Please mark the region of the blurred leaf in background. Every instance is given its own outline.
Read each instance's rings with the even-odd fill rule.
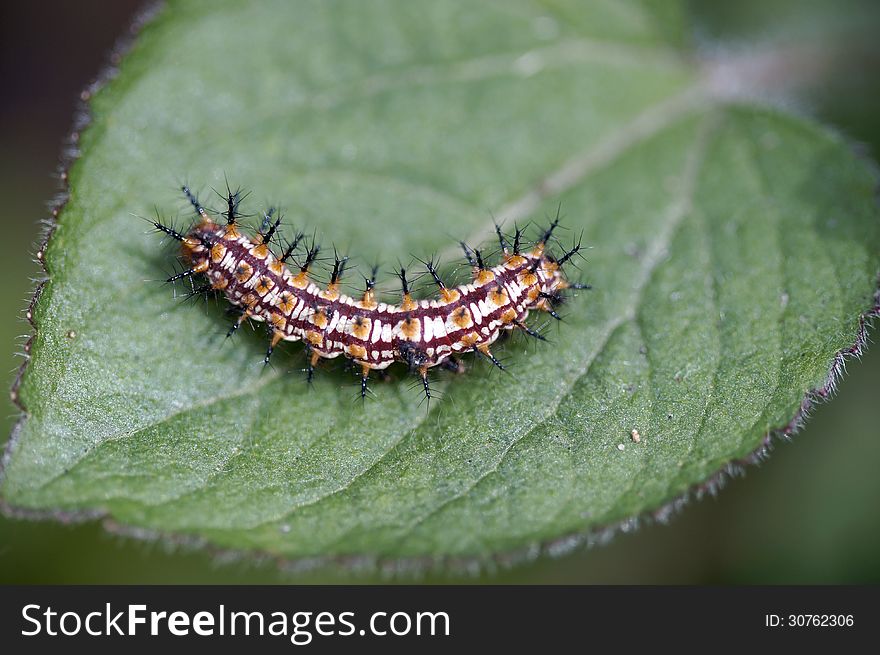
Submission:
[[[864,515],[864,498],[877,498],[877,489],[868,484],[849,496],[840,489],[840,476],[828,473],[826,485],[800,486],[816,494],[814,499],[804,493],[804,500],[814,500],[814,505],[795,503],[796,512],[783,510],[791,530],[811,531],[809,546],[800,543],[804,558],[790,558],[790,543],[777,552],[789,554],[789,563],[774,555],[773,542],[755,534],[755,529],[765,525],[756,518],[768,516],[763,509],[759,512],[736,509],[736,498],[727,491],[720,504],[735,508],[726,512],[707,503],[692,509],[670,529],[651,528],[631,537],[621,538],[607,550],[596,550],[550,562],[540,562],[507,574],[509,580],[663,580],[684,581],[750,579],[755,581],[794,580],[857,581],[872,577],[876,562],[868,561],[863,568],[854,563],[866,558],[827,558],[831,554],[860,545],[877,543],[876,520],[860,520]],[[180,567],[186,567],[190,574],[177,580],[212,578],[206,556],[159,557],[153,562],[141,547],[126,544],[120,554],[136,554],[134,561],[141,562],[145,573],[152,565],[161,567],[172,581]],[[17,575],[58,576],[83,575],[82,580],[89,580],[81,563],[90,561],[86,555],[77,556],[74,547],[69,560],[59,560],[57,572],[47,572],[46,559],[32,554],[33,568],[16,567]],[[15,524],[11,550],[4,556],[13,560],[23,554],[14,545],[28,543],[29,536],[38,542],[63,530],[57,527]],[[107,538],[96,536],[95,528],[78,528],[70,532],[71,544],[79,537],[85,551],[108,549]],[[273,579],[271,566],[252,571],[235,567],[222,569],[220,573],[232,579]],[[835,520],[834,524],[824,526],[807,508],[822,506],[821,499],[833,509],[827,518]],[[704,536],[714,533],[719,535],[715,549],[713,539],[690,539],[688,533],[692,530]],[[754,495],[755,501],[762,506],[775,496],[765,490],[763,495]],[[102,571],[90,574],[112,577],[121,575],[111,567],[102,567]],[[839,458],[844,459],[847,451],[836,439],[833,446]],[[801,462],[796,478],[801,479],[810,468]],[[747,516],[758,522],[745,526],[735,519]],[[778,517],[770,514],[768,530],[780,522]],[[849,431],[857,438],[867,432],[857,429]],[[843,415],[849,419],[862,414],[850,411]],[[322,579],[324,573],[311,574],[307,579]],[[135,580],[139,574],[136,569],[127,573]],[[867,460],[877,462],[865,454],[870,451],[858,450]],[[840,512],[838,502],[853,512]],[[57,553],[57,543],[52,543],[51,554]],[[847,424],[840,419],[836,424],[839,429]],[[816,432],[814,427],[799,442]],[[74,561],[79,572],[70,571]],[[751,475],[750,485],[760,476]],[[774,538],[788,534],[781,530]],[[690,555],[677,558],[675,552]],[[836,489],[836,494],[828,494],[829,488]],[[866,421],[869,437],[871,421]],[[740,544],[735,550],[727,544]],[[798,516],[810,517],[799,522]],[[792,489],[790,480],[785,488]]]

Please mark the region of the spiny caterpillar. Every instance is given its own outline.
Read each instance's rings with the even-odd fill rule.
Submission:
[[[305,242],[303,233],[298,233],[277,256],[270,247],[283,221],[274,209],[267,211],[255,241],[240,232],[240,191],[227,190],[225,210],[216,222],[187,186],[181,188],[196,212],[196,223],[186,231],[177,231],[172,225],[150,220],[156,230],[180,242],[187,269],[167,279],[171,283],[204,275],[208,281],[198,288],[193,283],[193,294],[219,292],[241,313],[228,332],[229,337],[248,319],[266,324],[271,337],[264,361],[267,365],[275,348],[283,341],[304,341],[308,358],[307,376],[310,382],[318,359],[344,356],[361,367],[361,397],[367,396],[369,371],[385,369],[395,362],[402,362],[420,377],[427,400],[432,399],[428,371],[437,365],[452,371],[464,370],[455,356],[472,351],[503,370],[504,366],[489,349],[505,330],[518,330],[543,341],[545,337],[524,323],[531,310],[542,311],[559,320],[554,307],[562,301],[565,289],[584,289],[590,286],[567,281],[561,267],[580,252],[580,241],[558,258],[549,253],[548,243],[559,222],[559,213],[531,248],[523,248],[523,231],[517,227],[512,240],[495,224],[503,262],[489,268],[480,251],[460,242],[473,273],[473,282],[447,288],[432,261],[422,262],[439,290],[439,298],[414,300],[405,267],[396,271],[403,291],[399,306],[378,301],[375,289],[376,267],[367,279],[360,300],[340,293],[340,284],[348,259],[336,255],[328,285],[322,289],[310,279],[310,272],[318,257],[319,247],[313,242],[294,258],[300,245]],[[291,271],[286,265],[293,260],[298,270]]]

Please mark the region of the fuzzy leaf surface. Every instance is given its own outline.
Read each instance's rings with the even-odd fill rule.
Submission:
[[[174,0],[145,27],[116,77],[89,102],[92,118],[69,176],[70,196],[45,254],[49,280],[34,311],[37,334],[19,395],[27,413],[8,453],[2,485],[5,503],[21,510],[99,513],[134,529],[192,537],[223,548],[260,550],[284,557],[487,558],[549,544],[659,508],[761,446],[768,432],[788,425],[807,393],[824,385],[837,352],[852,345],[876,288],[880,234],[872,171],[842,140],[806,120],[713,95],[687,47],[685,18],[673,2],[468,2],[451,0],[367,2],[206,2]],[[222,342],[227,322],[219,305],[204,310],[180,303],[158,280],[169,274],[174,254],[133,215],[190,215],[174,188],[184,178],[218,209],[225,176],[253,191],[244,207],[255,213],[263,201],[283,204],[289,223],[349,249],[365,271],[377,259],[388,272],[399,258],[453,252],[456,240],[490,241],[492,212],[507,228],[554,212],[561,201],[567,240],[581,232],[590,249],[578,277],[595,286],[564,306],[565,321],[549,330],[550,345],[514,339],[499,347],[511,376],[472,361],[466,374],[435,379],[443,397],[425,408],[403,369],[373,387],[375,398],[356,403],[357,380],[334,364],[320,371],[311,389],[303,381],[301,346],[286,346],[272,369],[262,370],[263,332],[243,329],[233,344]]]

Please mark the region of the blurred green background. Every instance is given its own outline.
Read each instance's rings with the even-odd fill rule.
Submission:
[[[644,525],[635,532],[618,535],[608,544],[490,574],[450,579],[431,574],[421,580],[430,582],[727,584],[732,583],[880,583],[880,372],[880,347],[873,347],[860,362],[851,361],[836,400],[819,408],[792,445],[778,443],[770,460],[731,481],[717,497],[692,502],[667,525]],[[0,323],[0,359],[9,387],[22,360],[19,354],[29,327],[22,319],[38,268],[31,260],[39,234],[38,222],[48,215],[47,204],[58,187],[52,174],[81,89],[100,70],[113,43],[141,4],[132,0],[53,2],[4,4],[0,12],[0,71],[6,88],[0,109],[0,202],[5,237],[0,241],[0,305],[7,308]],[[808,72],[798,82],[795,108],[833,126],[862,145],[865,154],[876,161],[880,155],[880,7],[868,1],[822,2],[751,0],[737,3],[691,2],[695,43],[703,46],[721,40],[734,50],[747,50],[754,41],[770,42],[777,47],[807,47],[824,55],[800,67]],[[378,581],[379,575],[331,570],[289,571],[270,561],[241,563],[209,553],[176,549],[161,543],[142,542],[112,535],[96,523],[65,525],[0,518],[0,583],[236,583]],[[15,406],[4,396],[0,416],[0,436],[4,441],[18,415]]]

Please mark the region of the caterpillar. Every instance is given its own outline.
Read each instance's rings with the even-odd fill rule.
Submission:
[[[559,222],[559,212],[531,247],[524,248],[523,231],[517,227],[512,239],[495,223],[502,261],[497,266],[488,266],[481,251],[459,242],[474,275],[471,282],[452,287],[445,285],[432,259],[422,263],[439,291],[437,299],[414,299],[406,269],[402,266],[395,272],[401,284],[402,300],[398,305],[378,301],[376,290],[376,268],[364,279],[365,289],[359,300],[340,292],[340,283],[349,258],[335,256],[329,283],[322,289],[309,276],[321,250],[314,240],[294,259],[305,239],[301,231],[277,254],[271,249],[283,219],[273,208],[264,212],[262,225],[253,240],[241,231],[239,206],[242,192],[227,190],[224,212],[214,212],[214,219],[186,185],[181,189],[196,213],[196,222],[185,232],[159,220],[148,220],[157,231],[179,242],[185,270],[166,279],[170,283],[201,276],[207,280],[190,294],[219,293],[240,313],[226,336],[231,336],[247,319],[266,324],[270,337],[264,361],[267,365],[276,347],[283,341],[303,341],[308,356],[307,379],[311,382],[317,361],[342,356],[360,366],[360,397],[367,397],[369,373],[401,361],[420,378],[427,402],[433,397],[427,371],[436,366],[458,372],[464,370],[457,356],[471,352],[504,369],[489,347],[507,330],[519,330],[536,339],[546,340],[542,334],[525,323],[530,311],[542,311],[561,321],[555,309],[568,289],[589,289],[589,285],[568,281],[561,268],[581,251],[580,239],[557,259],[550,253],[549,242]]]

